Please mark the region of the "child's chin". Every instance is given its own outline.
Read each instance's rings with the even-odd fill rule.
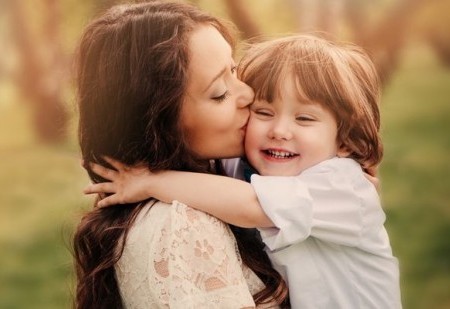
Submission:
[[[280,176],[284,177],[295,176],[299,175],[303,170],[287,170],[285,171],[281,169],[275,169],[273,170],[266,170],[261,172],[260,175],[265,176]]]

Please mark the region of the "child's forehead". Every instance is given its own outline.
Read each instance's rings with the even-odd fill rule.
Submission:
[[[318,103],[316,98],[310,94],[311,92],[306,85],[304,85],[300,82],[300,78],[294,73],[292,72],[282,78],[276,87],[275,98],[282,100],[287,99],[296,101],[300,103],[307,104],[313,104]]]
[[[298,75],[291,71],[289,74],[285,74],[283,77],[278,79],[277,83],[272,84],[272,91],[261,93],[255,97],[257,100],[261,100],[271,104],[275,102],[280,102],[283,104],[287,102],[294,104],[292,106],[311,108],[316,108],[329,110],[330,108],[328,102],[329,100],[324,93],[319,91],[318,86],[316,88],[310,81],[306,85],[301,83],[301,79]]]
[[[258,100],[263,100],[269,103],[276,101],[283,101],[287,100],[292,101],[301,102],[305,104],[312,104],[317,103],[315,98],[308,95],[301,87],[297,86],[297,83],[293,84],[285,80],[282,82],[278,83],[272,87],[270,91],[262,91],[260,92],[256,91],[256,96],[254,97]]]
[[[290,59],[291,61],[285,63],[281,66],[275,67],[267,71],[259,71],[255,69],[250,79],[246,80],[255,91],[255,98],[269,102],[280,99],[283,100],[287,95],[291,100],[294,96],[296,101],[304,102],[308,104],[317,103],[317,101],[323,101],[331,86],[326,83],[319,81],[316,75],[311,69],[307,70],[304,66],[299,66],[298,63]]]
[[[298,105],[298,107],[319,105],[324,106],[323,102],[321,102],[308,96],[303,92],[295,90],[297,88],[291,89],[293,91],[285,91],[288,90],[284,87],[279,87],[272,97],[257,97],[255,101],[260,101],[265,102],[268,104],[274,104],[275,102],[279,102],[283,104],[290,103],[295,106]]]

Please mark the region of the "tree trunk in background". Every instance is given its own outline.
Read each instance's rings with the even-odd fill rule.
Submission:
[[[96,12],[101,12],[106,10],[114,5],[125,1],[113,0],[96,0],[95,9]],[[130,3],[130,1],[126,2],[129,3]]]
[[[317,23],[317,10],[318,6],[316,1],[304,0],[289,0],[288,3],[294,13],[295,17],[296,27],[296,31],[301,33],[304,32],[310,32],[316,30]]]
[[[373,58],[383,85],[388,81],[398,65],[398,61],[405,42],[412,19],[415,13],[424,5],[436,0],[402,0],[387,13],[382,20],[378,21],[373,28],[366,27],[367,15],[366,7],[358,0],[347,0],[346,12],[353,34],[353,40],[358,44],[362,46],[370,53]]]
[[[31,105],[34,129],[40,141],[49,143],[62,142],[66,136],[67,130],[68,115],[65,109],[62,93],[64,86],[64,67],[59,37],[60,12],[58,0],[47,0],[42,4],[45,8],[45,12],[43,30],[39,37],[33,36],[26,15],[23,0],[17,0],[10,3],[12,28],[21,66],[17,75],[17,83],[19,90],[28,100]]]
[[[321,35],[333,38],[337,37],[339,33],[339,27],[342,21],[344,4],[344,0],[289,0],[288,3],[291,6],[296,17],[296,30],[301,33],[320,32]]]
[[[333,38],[339,36],[338,26],[344,19],[349,25],[351,40],[365,48],[373,58],[383,85],[387,82],[397,67],[399,58],[414,14],[425,5],[433,1],[445,1],[443,0],[401,0],[388,11],[381,20],[377,21],[373,26],[368,23],[368,6],[371,1],[353,0],[289,0],[288,2],[297,18],[297,31],[301,32],[320,31],[327,31]],[[247,38],[262,34],[259,26],[254,20],[250,9],[244,2],[237,0],[224,0],[230,13],[230,17]],[[448,59],[448,45],[444,44],[444,40],[435,37],[431,40],[442,59]]]
[[[339,25],[342,24],[342,15],[344,4],[344,0],[321,0],[318,2],[319,8],[317,22],[318,29],[325,32],[327,34],[332,38],[336,38],[339,33]]]
[[[245,3],[242,2],[242,0],[224,0],[227,6],[230,17],[242,33],[243,39],[247,39],[259,36],[263,33],[262,32],[260,26],[255,22],[254,18]]]
[[[450,39],[448,33],[445,33],[449,30],[441,29],[438,31],[428,32],[426,38],[430,45],[433,49],[443,65],[448,68],[450,68]]]

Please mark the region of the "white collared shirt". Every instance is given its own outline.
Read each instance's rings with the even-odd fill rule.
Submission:
[[[260,203],[268,217],[273,221],[276,227],[259,229],[268,254],[274,266],[288,282],[292,308],[310,309],[329,308],[401,308],[398,261],[392,254],[388,236],[384,226],[385,217],[375,188],[365,177],[361,168],[354,160],[342,158],[332,158],[310,168],[295,177],[285,177],[252,175],[251,181]],[[238,162],[230,162],[224,167],[238,176],[240,170]]]

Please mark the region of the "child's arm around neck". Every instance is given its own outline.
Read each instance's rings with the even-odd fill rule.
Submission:
[[[237,226],[250,228],[259,227],[271,227],[273,224],[270,219],[266,216],[260,205],[255,192],[251,184],[230,177],[200,173],[183,172],[175,171],[164,171],[155,175],[155,179],[149,179],[148,194],[164,202],[170,202],[173,200],[177,200],[189,206],[210,214],[226,222]]]
[[[152,173],[145,167],[136,167],[126,166],[119,162],[112,159],[107,160],[117,171],[112,170],[96,164],[91,164],[91,170],[111,182],[91,185],[84,190],[85,194],[100,193],[113,193],[98,203],[98,207],[103,207],[141,201],[152,197],[164,202],[171,203],[174,199],[191,207],[210,214],[225,222],[238,226],[250,228],[259,227],[270,227],[274,226],[272,222],[265,214],[260,205],[252,185],[243,181],[224,176],[200,173],[173,171],[163,171]]]

